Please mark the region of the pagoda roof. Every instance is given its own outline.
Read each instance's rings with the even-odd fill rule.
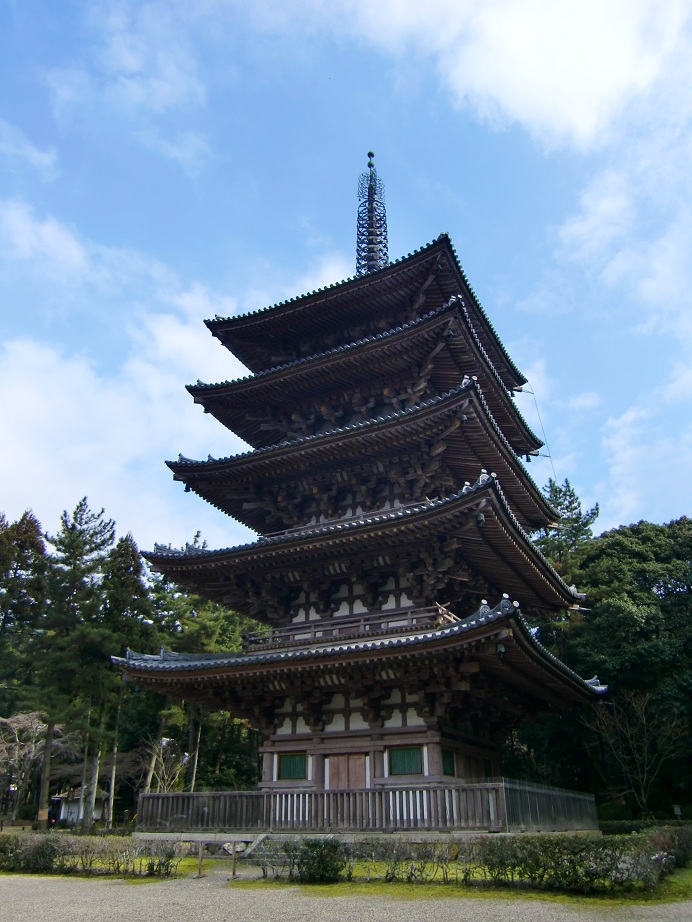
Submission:
[[[568,586],[532,542],[511,511],[496,478],[483,473],[477,482],[450,496],[409,506],[383,510],[371,514],[290,530],[241,546],[213,551],[188,546],[182,551],[159,546],[144,555],[154,568],[166,573],[171,579],[209,597],[225,602],[241,612],[250,612],[251,602],[244,592],[234,589],[231,578],[240,575],[251,578],[295,570],[320,560],[344,559],[354,554],[404,554],[406,548],[432,540],[442,533],[456,538],[462,559],[494,585],[503,585],[527,607],[544,611],[575,604],[584,597]]]
[[[181,690],[183,686],[192,687],[207,679],[220,682],[257,676],[265,680],[267,688],[274,687],[278,675],[288,680],[292,674],[328,670],[374,659],[383,667],[393,660],[400,664],[408,658],[438,657],[458,654],[478,660],[486,673],[490,672],[508,684],[539,697],[557,700],[592,701],[607,690],[597,679],[584,680],[541,645],[522,614],[518,604],[505,595],[497,606],[491,608],[485,601],[476,613],[465,619],[433,629],[414,630],[407,634],[388,637],[314,640],[307,646],[243,653],[180,654],[163,649],[159,655],[147,655],[128,650],[126,656],[111,658],[129,680]],[[498,657],[497,648],[491,649],[477,642],[500,637],[503,649],[502,659]]]
[[[255,501],[255,485],[264,480],[298,479],[303,471],[312,476],[323,471],[348,467],[364,458],[391,457],[392,452],[420,444],[429,452],[432,438],[443,436],[446,440],[445,461],[461,484],[470,471],[485,465],[497,473],[519,521],[531,530],[556,522],[558,516],[517,458],[489,410],[477,381],[467,378],[457,388],[412,407],[314,435],[285,441],[272,446],[228,458],[196,461],[182,457],[167,463],[176,478],[213,505],[259,532],[266,532],[266,509]],[[446,436],[444,431],[456,423],[458,427]]]
[[[391,326],[401,321],[401,316],[415,305],[426,313],[457,295],[462,296],[477,334],[507,389],[515,389],[526,383],[526,379],[512,361],[463,271],[449,236],[442,233],[436,240],[383,268],[244,315],[206,320],[209,330],[252,371],[258,372],[274,365],[278,345],[286,340],[296,342],[333,329],[336,325],[345,328],[369,316],[389,317]]]
[[[261,417],[253,414],[269,405],[289,407],[299,399],[323,399],[326,380],[331,390],[346,390],[379,380],[391,381],[398,375],[409,374],[414,366],[425,361],[436,346],[442,343],[445,349],[436,355],[433,376],[442,392],[456,386],[465,372],[473,371],[480,380],[487,401],[498,424],[516,453],[535,453],[543,443],[532,431],[513,402],[471,325],[460,298],[452,299],[424,316],[383,333],[374,335],[237,380],[213,384],[198,383],[187,388],[197,402],[229,428],[255,448],[271,445],[277,440]]]

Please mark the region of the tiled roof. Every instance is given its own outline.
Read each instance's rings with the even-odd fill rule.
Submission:
[[[293,360],[232,381],[228,380],[212,384],[199,381],[194,385],[189,385],[188,390],[196,392],[206,389],[212,389],[243,382],[256,382],[273,375],[301,366],[306,366],[316,361],[329,357],[341,355],[369,344],[384,341],[388,338],[422,325],[430,319],[448,312],[450,307],[451,301],[411,321],[394,327],[382,333],[374,334],[335,347],[325,351]],[[500,386],[504,388],[497,372],[493,369]],[[492,366],[487,356],[483,353],[488,362]]]
[[[474,308],[494,340],[504,360],[516,377],[518,384],[525,383],[526,379],[517,367],[507,352],[460,263],[458,255],[448,234],[442,233],[434,240],[402,257],[383,268],[363,276],[351,277],[341,281],[245,314],[227,317],[217,316],[212,320],[208,320],[207,324],[212,331],[215,326],[241,323],[253,318],[260,318],[292,305],[298,307],[307,301],[327,295],[334,296],[355,286],[365,288],[388,274],[392,274],[392,270],[405,266],[407,262],[413,261],[432,252],[441,245],[446,246],[454,261],[455,268],[472,298]]]
[[[515,425],[519,446],[526,450],[539,446],[543,443],[532,430],[516,405],[510,400],[507,390],[475,330],[463,297],[454,296],[441,306],[413,320],[386,331],[359,339],[310,356],[304,357],[231,381],[225,381],[212,384],[199,381],[194,385],[188,385],[187,390],[204,404],[206,394],[215,396],[215,392],[244,391],[264,385],[269,387],[274,377],[280,382],[286,373],[296,371],[309,373],[326,359],[356,356],[364,346],[393,342],[398,335],[422,328],[432,320],[444,318],[448,313],[452,319],[461,315],[464,329],[470,335],[487,371],[491,392],[496,385],[498,406],[510,422]],[[241,427],[240,435],[250,442],[254,441],[251,432]],[[239,428],[241,420],[237,419],[233,423],[226,421],[226,425]]]
[[[422,415],[426,411],[467,394],[474,393],[493,431],[507,453],[513,458],[517,457],[509,442],[498,425],[484,397],[482,390],[475,377],[466,376],[458,387],[411,407],[394,411],[390,413],[340,427],[335,427],[324,432],[282,441],[273,445],[222,458],[208,457],[206,461],[193,460],[180,455],[177,461],[166,462],[169,467],[183,482],[187,482],[185,472],[220,471],[231,464],[241,470],[245,462],[257,460],[279,453],[291,453],[304,447],[318,448],[343,435],[366,433],[384,425],[397,421],[404,422]],[[521,467],[522,477],[528,486],[527,492],[535,494],[553,514],[555,520],[559,514],[551,507],[526,469]],[[190,488],[198,492],[191,477]],[[522,465],[518,458],[516,464]]]
[[[176,549],[156,544],[153,552],[144,552],[144,556],[153,563],[169,561],[209,561],[253,550],[260,551],[274,547],[300,545],[317,538],[325,538],[364,531],[373,525],[385,525],[419,516],[422,522],[426,521],[432,512],[444,509],[469,494],[492,490],[498,498],[502,512],[512,525],[526,551],[537,558],[543,570],[559,588],[564,598],[570,598],[575,602],[584,598],[574,587],[569,587],[528,536],[511,510],[496,477],[483,472],[474,485],[466,483],[460,491],[449,496],[410,506],[391,509],[367,516],[283,532],[274,536],[261,537],[256,541],[231,548],[213,550],[203,549],[187,544],[184,549]]]
[[[600,685],[597,678],[586,681],[555,657],[538,642],[516,603],[506,596],[493,609],[484,602],[475,614],[465,619],[434,630],[426,630],[411,634],[373,639],[351,639],[340,642],[317,640],[309,647],[283,649],[251,653],[180,654],[163,649],[159,655],[140,654],[128,649],[125,657],[112,657],[113,662],[126,670],[132,669],[138,672],[165,673],[182,673],[196,670],[277,663],[290,663],[359,652],[377,652],[392,649],[418,648],[445,638],[452,639],[488,624],[511,620],[519,629],[525,642],[542,658],[548,660],[556,669],[594,694],[603,694],[608,687]]]
[[[385,267],[369,273],[363,276],[353,276],[303,294],[286,299],[280,302],[238,315],[226,316],[217,315],[212,319],[205,322],[210,326],[219,323],[232,323],[267,314],[290,305],[297,305],[306,300],[322,294],[333,293],[357,283],[363,287],[365,287],[384,273],[390,272],[392,268],[400,266],[408,261],[433,249],[441,240],[446,239],[451,247],[451,241],[446,233],[442,233],[438,238],[400,258],[390,263]],[[454,254],[458,264],[458,259],[455,252]]]

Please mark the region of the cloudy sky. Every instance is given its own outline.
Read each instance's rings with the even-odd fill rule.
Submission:
[[[203,318],[252,310],[354,275],[356,185],[371,147],[386,187],[390,258],[402,257],[447,230],[484,308],[535,393],[516,396],[522,411],[546,438],[550,455],[530,465],[537,483],[568,477],[586,505],[601,503],[600,529],[645,519],[660,523],[692,512],[692,8],[691,0],[393,0],[97,0],[0,0],[0,428],[0,508],[12,519],[30,506],[50,533],[84,494],[147,549],[156,540],[180,546],[199,529],[212,547],[241,543],[249,533],[173,482],[164,458],[232,455],[241,444],[192,402],[183,385],[238,377],[244,371],[204,328]]]

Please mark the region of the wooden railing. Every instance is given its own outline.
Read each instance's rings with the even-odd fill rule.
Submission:
[[[313,621],[295,622],[285,627],[245,633],[243,637],[243,647],[246,652],[306,644],[329,640],[375,634],[393,634],[434,629],[438,615],[437,608],[426,607],[364,613],[360,615],[324,617]]]
[[[232,792],[161,794],[140,794],[137,821],[137,832],[221,831],[226,832],[381,832],[401,830],[468,831],[491,831],[593,829],[597,827],[594,798],[590,795],[504,779],[500,781],[464,785],[431,787],[397,787],[360,790],[297,790],[277,792]]]

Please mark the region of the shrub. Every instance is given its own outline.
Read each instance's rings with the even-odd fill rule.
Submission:
[[[176,872],[180,860],[175,843],[160,841],[135,841],[124,838],[103,838],[45,833],[29,835],[0,836],[0,871],[35,873],[61,872],[106,873],[122,875],[142,875],[166,877]]]
[[[499,835],[415,844],[397,835],[369,838],[346,846],[333,839],[307,839],[285,842],[281,848],[267,841],[253,852],[253,859],[259,863],[266,878],[270,867],[275,876],[287,875],[302,882],[333,882],[344,874],[350,881],[357,861],[369,880],[378,878],[390,882],[421,882],[439,880],[445,883],[455,882],[465,885],[484,882],[496,885],[518,885],[583,893],[651,888],[677,864],[681,866],[692,861],[692,825],[662,827],[628,835],[569,834]]]
[[[296,857],[295,870],[300,881],[307,883],[332,883],[337,881],[346,865],[346,860],[342,845],[337,839],[303,839],[299,845]]]
[[[46,835],[27,836],[21,844],[21,849],[19,854],[20,870],[30,873],[49,873],[53,871],[57,859],[62,852],[61,844],[56,838]]]
[[[21,849],[19,836],[14,835],[8,836],[0,836],[0,871],[6,871],[15,872],[20,870],[21,855]]]

